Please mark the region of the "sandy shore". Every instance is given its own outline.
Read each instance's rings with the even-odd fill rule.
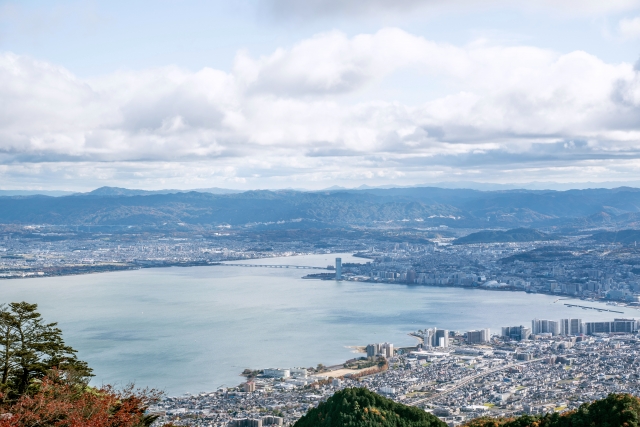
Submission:
[[[348,374],[355,374],[367,370],[374,368],[375,367],[371,367],[360,369],[346,369],[346,368],[314,374],[313,375],[315,376],[327,378],[331,377],[336,378],[344,376]]]

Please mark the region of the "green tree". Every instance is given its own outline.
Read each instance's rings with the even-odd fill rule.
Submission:
[[[0,305],[0,360],[2,364],[1,382],[0,383],[3,387],[7,384],[12,365],[13,357],[15,353],[15,344],[17,340],[17,336],[14,330],[14,320],[12,315],[4,305]]]
[[[16,302],[0,307],[0,369],[2,373],[0,388],[10,397],[14,398],[25,394],[34,380],[43,378],[51,369],[56,368],[72,380],[86,383],[91,374],[91,370],[86,363],[77,359],[75,350],[64,343],[61,330],[57,327],[57,323],[45,323],[37,309],[37,305],[24,302]]]
[[[627,394],[611,394],[604,399],[582,404],[577,410],[548,414],[541,416],[524,415],[516,418],[496,418],[484,417],[469,421],[462,427],[638,427],[640,419],[640,398]]]
[[[446,427],[445,423],[434,416],[421,409],[400,404],[363,388],[347,388],[337,392],[326,401],[308,411],[306,415],[301,418],[295,423],[294,427],[367,427],[371,426],[384,427]]]

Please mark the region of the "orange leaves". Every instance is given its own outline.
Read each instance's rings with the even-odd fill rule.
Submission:
[[[149,425],[153,418],[145,416],[144,412],[148,404],[158,398],[158,394],[154,392],[135,392],[130,388],[123,391],[117,391],[110,387],[106,387],[99,389],[93,389],[57,381],[55,377],[43,379],[38,391],[32,395],[24,395],[19,400],[12,404],[2,408],[3,414],[0,418],[0,427],[30,427],[34,426],[61,427],[135,427]]]

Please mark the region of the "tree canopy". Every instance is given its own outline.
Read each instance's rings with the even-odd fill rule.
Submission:
[[[6,398],[14,399],[25,394],[34,380],[41,379],[54,368],[62,372],[69,378],[73,377],[81,382],[86,382],[92,374],[90,369],[86,363],[77,359],[75,350],[66,345],[62,337],[62,331],[57,327],[57,323],[45,323],[37,309],[37,305],[24,302],[16,302],[6,305],[0,305],[0,391]]]
[[[516,418],[498,418],[482,417],[469,422],[463,427],[592,427],[638,427],[640,416],[640,401],[637,397],[627,394],[611,394],[604,399],[582,404],[577,410],[565,412],[561,414],[556,413],[539,416],[524,415]]]
[[[367,426],[385,427],[389,426],[398,427],[446,427],[447,424],[421,409],[400,404],[363,388],[348,388],[337,392],[331,397],[316,408],[311,409],[308,413],[295,423],[293,427],[363,427]]]
[[[400,404],[362,388],[349,388],[337,392],[325,402],[321,403],[296,422],[293,427],[336,427],[340,426],[359,427],[384,427],[388,426],[401,427],[442,427],[447,426],[443,421],[421,409]],[[504,418],[482,417],[467,422],[461,427],[640,427],[640,398],[627,394],[611,394],[604,399],[582,404],[577,410],[541,415],[524,415],[517,417]]]
[[[123,390],[117,390],[110,386],[96,388],[88,386],[91,370],[86,363],[77,359],[75,350],[65,344],[62,334],[56,323],[46,323],[37,311],[37,305],[23,302],[0,305],[0,427],[149,427],[157,417],[145,413],[148,405],[158,400],[161,394],[153,390],[135,391],[131,385]]]
[[[148,405],[159,398],[159,393],[152,390],[135,391],[130,387],[119,391],[109,386],[96,389],[72,382],[55,368],[45,377],[38,381],[38,387],[14,401],[1,405],[0,427],[149,427],[158,416],[145,414]]]

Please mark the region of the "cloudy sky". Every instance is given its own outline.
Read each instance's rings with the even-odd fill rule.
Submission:
[[[458,181],[505,183],[548,182],[568,183],[640,181],[640,0],[252,0],[0,1],[0,189],[88,190],[104,185],[151,189],[172,188],[325,188],[330,186],[403,185]]]

